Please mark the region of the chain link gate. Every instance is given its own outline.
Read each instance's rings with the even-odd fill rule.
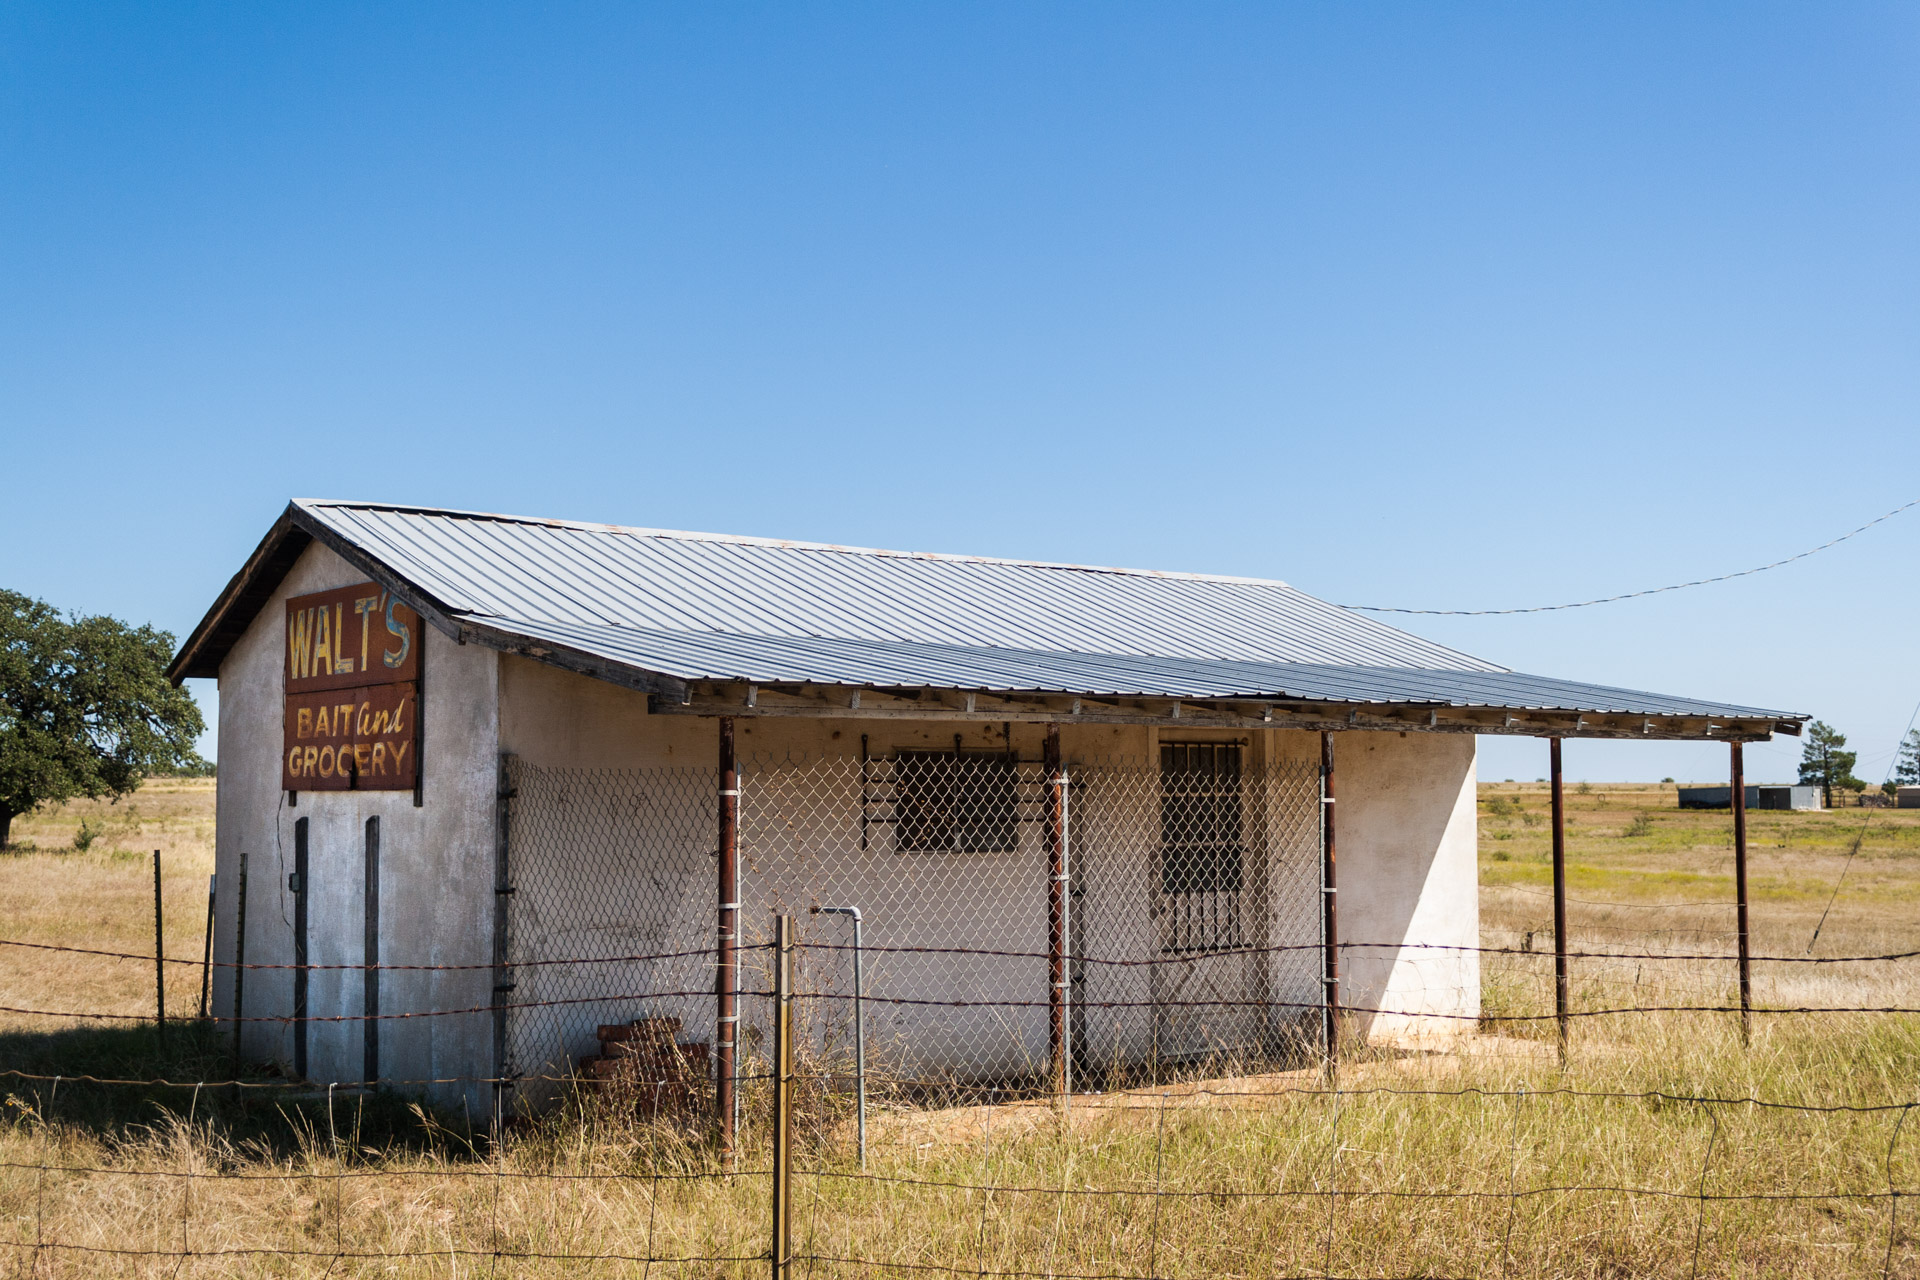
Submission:
[[[809,1077],[851,1091],[855,1072],[852,932],[847,917],[812,909],[854,906],[864,917],[866,1079],[878,1099],[933,1106],[975,1098],[987,1090],[1057,1088],[1056,959],[1064,974],[1066,1035],[1075,1079],[1087,1087],[1298,1064],[1320,1046],[1320,782],[1312,764],[1256,762],[1242,743],[1163,746],[1159,759],[1035,761],[1000,752],[897,751],[882,757],[751,757],[739,762],[740,1077],[758,1082],[768,1071],[771,920],[782,913],[798,920],[800,956],[797,1044]],[[607,1057],[601,1027],[670,1027],[682,1045],[675,1060],[707,1059],[714,1030],[718,769],[550,770],[511,761],[509,947],[513,978],[504,1043],[520,1111],[546,1106]],[[1066,878],[1066,920],[1056,921],[1048,897],[1057,839]]]

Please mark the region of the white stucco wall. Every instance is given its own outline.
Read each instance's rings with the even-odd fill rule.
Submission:
[[[1335,734],[1339,922],[1343,1003],[1356,1010],[1389,1010],[1354,1015],[1353,1024],[1372,1041],[1444,1037],[1472,1031],[1480,1006],[1479,955],[1469,950],[1423,949],[1479,946],[1475,738],[1466,735],[1381,732]],[[1318,736],[1281,734],[1284,751],[1318,760]]]
[[[885,720],[739,719],[736,744],[743,775],[743,933],[760,940],[775,907],[799,913],[803,937],[844,942],[844,923],[806,916],[812,904],[861,906],[870,946],[919,945],[1033,953],[1046,951],[1043,862],[1037,825],[1024,823],[1018,851],[982,854],[898,854],[878,829],[865,852],[844,815],[858,810],[851,790],[863,733],[870,757],[953,746],[954,726]],[[1356,1030],[1379,1038],[1470,1031],[1479,1000],[1477,958],[1470,952],[1422,951],[1402,943],[1478,944],[1473,738],[1452,735],[1338,734],[1344,1000],[1352,1007],[1395,1009],[1394,1016],[1357,1015]],[[515,846],[516,907],[531,926],[516,933],[516,958],[544,946],[547,954],[625,954],[710,945],[714,904],[711,810],[686,819],[687,797],[715,785],[716,723],[677,715],[648,716],[643,696],[511,656],[501,663],[501,747],[540,769],[659,770],[655,825],[682,824],[672,839],[642,835],[638,827],[574,826],[620,859],[643,846],[655,872],[645,883],[609,866],[554,871],[591,877],[592,897],[638,904],[664,892],[680,896],[667,921],[656,905],[585,911],[532,928],[535,850]],[[1111,771],[1076,803],[1077,946],[1093,956],[1139,958],[1158,953],[1149,887],[1159,816],[1152,766],[1162,741],[1223,739],[1219,733],[1066,725],[1062,734],[1066,761],[1144,764],[1137,777]],[[1300,1022],[1318,996],[1318,955],[1310,951],[1164,967],[1083,966],[1080,999],[1135,1008],[1086,1010],[1078,1024],[1090,1060],[1138,1056],[1148,1040],[1163,1054],[1216,1039],[1232,1015],[1137,1007],[1248,994],[1282,1003],[1274,1023]],[[1249,808],[1249,833],[1269,840],[1273,862],[1249,888],[1246,945],[1318,943],[1319,913],[1316,794],[1275,794],[1268,810]],[[876,1005],[870,1011],[869,1043],[909,1047],[915,1059],[971,1063],[982,1072],[1023,1070],[1045,1059],[1045,1012]],[[939,1000],[1045,1000],[1045,962],[1022,957],[922,957],[877,953],[869,970],[869,990]],[[1280,732],[1247,734],[1250,768],[1291,767],[1294,791],[1316,788],[1317,734]],[[538,1043],[520,1069],[536,1070],[591,1049],[585,1010],[549,1013],[521,1038]],[[683,964],[684,972],[634,968],[625,991],[705,991],[711,971]],[[711,1041],[711,999],[695,995],[646,1008],[683,1017],[685,1039]],[[1005,749],[1004,727],[972,723],[961,730],[964,750]],[[1040,758],[1042,726],[1013,725],[1011,743],[1025,761]],[[777,763],[793,759],[824,761],[803,790]],[[587,791],[636,783],[593,782],[569,799],[571,823],[582,823]],[[845,993],[847,974],[818,971],[803,981]],[[564,995],[557,972],[532,978],[548,998]],[[845,964],[832,953],[816,953],[818,965]]]
[[[457,643],[423,625],[424,806],[415,808],[412,792],[300,792],[294,807],[281,787],[285,598],[365,581],[365,576],[316,543],[307,550],[221,666],[216,858],[218,881],[215,956],[230,963],[234,957],[239,854],[246,850],[249,870],[246,959],[249,964],[291,964],[293,957],[294,823],[309,819],[309,964],[350,966],[364,961],[364,820],[381,817],[381,962],[390,965],[488,965],[492,957],[492,867],[497,748],[497,654]],[[492,1017],[483,1013],[382,1021],[380,1032],[381,1073],[393,1081],[485,1075],[492,1069]],[[381,1010],[389,1015],[481,1007],[490,1002],[491,971],[484,968],[451,972],[386,972],[381,981]],[[362,1022],[314,1022],[308,1029],[308,1075],[317,1081],[358,1082],[363,1070]],[[356,1016],[363,1010],[361,974],[320,969],[310,975],[309,1012],[313,1017]],[[248,1017],[286,1016],[292,1010],[293,982],[288,970],[255,969],[245,975],[245,1012]],[[243,1050],[253,1059],[292,1063],[293,1035],[287,1024],[253,1022],[244,1027]],[[492,1105],[488,1088],[449,1085],[427,1091],[439,1102],[484,1110]],[[233,1011],[233,969],[216,970],[211,1007],[223,1019]]]

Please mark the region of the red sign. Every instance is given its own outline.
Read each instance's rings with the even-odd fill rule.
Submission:
[[[286,690],[288,694],[396,683],[417,680],[422,623],[417,613],[372,583],[288,599],[286,607]]]
[[[419,614],[370,583],[293,598],[287,601],[283,741],[283,788],[289,790],[412,790],[419,776],[419,649],[424,637]]]

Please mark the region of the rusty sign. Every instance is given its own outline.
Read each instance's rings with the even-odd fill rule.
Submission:
[[[419,667],[423,632],[419,615],[374,584],[368,583],[288,599],[284,656],[283,788],[289,790],[411,790],[419,777]]]
[[[370,583],[288,599],[286,606],[286,693],[291,694],[404,682],[417,680],[421,626],[419,614]]]

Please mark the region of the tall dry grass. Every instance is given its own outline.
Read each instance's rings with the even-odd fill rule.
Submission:
[[[1689,1276],[1920,1274],[1911,1210],[1887,1193],[1916,1187],[1920,1159],[1904,1108],[1920,1099],[1920,1017],[1904,1014],[1758,1015],[1749,1045],[1728,1013],[1639,1014],[1575,1019],[1564,1067],[1553,1040],[1550,958],[1519,953],[1488,957],[1484,1028],[1441,1050],[1359,1050],[1330,1078],[1315,1070],[1186,1081],[1074,1099],[1068,1114],[1041,1098],[932,1111],[890,1104],[876,1117],[870,1167],[861,1174],[843,1107],[815,1107],[795,1197],[797,1266],[808,1275],[1274,1276],[1278,1275]],[[0,1220],[20,1275],[764,1275],[770,1213],[764,1125],[749,1124],[736,1172],[695,1132],[582,1102],[516,1132],[496,1151],[460,1117],[425,1114],[389,1097],[259,1090],[244,1105],[222,1091],[145,1090],[134,1097],[15,1078],[0,1138]],[[1576,962],[1575,1009],[1732,1002],[1731,939],[1720,815],[1677,815],[1652,790],[1598,789],[1576,798],[1574,946],[1615,955]],[[1755,827],[1758,943],[1769,954],[1802,954],[1850,848],[1849,828],[1829,815],[1781,815]],[[1878,814],[1814,955],[1901,950],[1910,943],[1917,827],[1908,816]],[[1543,837],[1521,808],[1483,818],[1487,945],[1550,947],[1533,894]],[[1920,1005],[1913,963],[1758,966],[1760,1004]],[[136,1031],[91,1049],[99,1064],[140,1060]],[[1622,952],[1687,952],[1687,959],[1648,961]]]

